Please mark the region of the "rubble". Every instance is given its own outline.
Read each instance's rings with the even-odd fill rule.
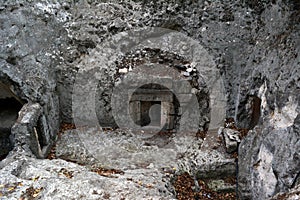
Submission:
[[[229,153],[234,153],[232,152],[237,151],[238,145],[241,142],[240,137],[240,133],[239,131],[227,128],[220,128],[218,132],[219,132],[223,135],[226,148],[226,151]]]

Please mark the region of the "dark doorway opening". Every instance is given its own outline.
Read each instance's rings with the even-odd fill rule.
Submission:
[[[250,129],[253,129],[259,122],[259,121],[261,114],[261,99],[259,97],[255,96],[250,96],[251,104],[251,111],[252,115],[251,116],[251,120],[249,126]]]
[[[141,101],[141,126],[161,126],[161,102],[159,101]]]
[[[3,158],[11,151],[13,147],[12,140],[10,137],[11,133],[11,129],[18,117],[18,113],[21,109],[22,108],[22,104],[17,100],[13,97],[9,97],[9,98],[0,99],[0,157]]]
[[[138,126],[147,128],[147,130],[153,129],[154,130],[158,129],[165,131],[176,131],[180,117],[179,112],[179,105],[178,101],[176,97],[169,89],[157,84],[147,84],[135,90],[131,96],[129,104],[130,117],[134,122]]]

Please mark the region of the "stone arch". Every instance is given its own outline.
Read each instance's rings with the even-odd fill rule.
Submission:
[[[102,105],[113,105],[106,110],[112,113],[111,117],[119,124],[125,124],[121,127],[135,127],[136,125],[132,120],[128,121],[130,115],[128,111],[129,105],[129,98],[136,88],[132,90],[126,86],[126,79],[117,81],[115,75],[118,68],[115,62],[120,56],[126,55],[127,52],[145,48],[158,49],[169,52],[173,52],[177,55],[180,55],[189,60],[199,73],[199,80],[207,85],[206,92],[202,93],[209,93],[209,102],[203,102],[211,108],[210,112],[213,114],[209,117],[205,116],[200,120],[204,123],[200,125],[209,129],[218,128],[223,125],[225,116],[226,99],[224,85],[222,82],[222,78],[212,56],[203,48],[199,42],[181,33],[166,29],[153,27],[145,27],[116,34],[99,44],[78,64],[78,71],[73,89],[72,102],[73,120],[77,127],[97,127],[101,130],[102,126],[97,115],[97,94],[100,84],[104,95],[98,96],[105,100]],[[200,110],[194,107],[200,105],[196,98],[192,98],[192,103],[187,103],[186,110],[190,111],[182,113],[181,119],[185,119],[181,131],[197,132],[200,123],[198,118]],[[164,86],[170,89],[168,85],[169,81],[172,83],[173,79],[162,79],[158,81],[152,76],[147,73],[142,81],[134,78],[130,79],[132,86],[136,85],[136,87],[149,83],[156,83]],[[89,151],[96,152],[88,144],[84,137],[80,137]],[[187,80],[183,80],[180,85],[190,85]],[[118,119],[120,112],[125,112],[122,119]],[[119,72],[127,72],[132,69],[129,68]],[[193,90],[192,95],[199,92]],[[112,99],[109,98],[109,94],[112,94]],[[187,87],[191,92],[192,88]],[[133,73],[127,73],[128,76]]]
[[[155,108],[161,113],[170,113],[165,115],[156,115],[161,121],[160,125],[162,125],[161,130],[177,131],[181,130],[188,131],[192,131],[207,130],[209,121],[210,110],[209,91],[205,82],[201,75],[193,64],[183,57],[175,53],[155,48],[145,48],[143,49],[136,49],[129,52],[116,61],[117,71],[115,75],[116,85],[121,84],[122,90],[128,90],[128,93],[131,93],[129,103],[130,116],[136,125],[144,127],[151,121],[148,115],[151,107],[158,104]],[[127,104],[124,103],[115,107],[121,107]],[[124,125],[128,124],[124,121]],[[154,128],[152,123],[151,128]],[[123,94],[124,96],[128,94]]]

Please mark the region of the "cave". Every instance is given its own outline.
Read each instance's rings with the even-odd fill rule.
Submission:
[[[1,159],[5,158],[8,153],[12,150],[13,146],[13,142],[11,136],[11,129],[18,117],[18,113],[21,109],[22,108],[22,104],[16,95],[10,90],[8,85],[5,84],[0,82],[0,145],[0,157]]]

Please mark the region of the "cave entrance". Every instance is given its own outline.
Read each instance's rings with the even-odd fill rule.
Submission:
[[[11,129],[18,117],[18,113],[21,109],[23,105],[18,99],[14,93],[10,90],[9,86],[1,82],[0,83],[0,159],[2,159],[12,150],[13,146],[12,140],[10,136],[11,134]]]

